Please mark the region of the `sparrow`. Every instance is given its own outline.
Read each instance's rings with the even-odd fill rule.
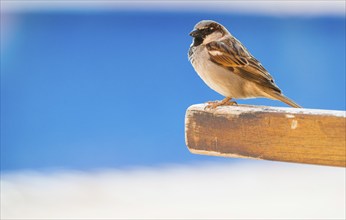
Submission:
[[[302,108],[290,99],[283,95],[278,86],[274,83],[274,79],[256,58],[244,47],[242,43],[233,36],[223,25],[211,20],[202,20],[195,25],[194,30],[189,34],[194,38],[188,52],[188,58],[197,73],[206,84],[212,89],[225,97],[222,101],[218,101],[208,102],[207,108],[213,109],[219,106],[238,104],[231,99],[243,99],[263,97],[281,101],[295,108]]]

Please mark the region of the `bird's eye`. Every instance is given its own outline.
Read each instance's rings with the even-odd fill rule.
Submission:
[[[215,29],[214,27],[210,27],[209,30],[211,30],[211,31]]]

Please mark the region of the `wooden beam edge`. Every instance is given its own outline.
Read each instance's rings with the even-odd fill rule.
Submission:
[[[260,112],[271,113],[277,113],[294,114],[292,115],[298,114],[313,115],[330,116],[346,118],[346,111],[336,110],[313,109],[301,108],[281,107],[263,106],[241,105],[235,106],[222,106],[215,109],[208,110],[209,113],[216,115],[226,115],[230,114],[234,115],[239,114],[244,114]],[[194,104],[189,107],[185,112],[193,111],[197,111],[208,112],[204,109],[208,104]]]
[[[235,117],[236,115],[265,112],[266,113],[276,113],[285,114],[286,118],[293,118],[297,115],[311,115],[326,116],[346,119],[346,111],[334,110],[311,109],[297,108],[259,106],[240,105],[238,106],[223,106],[216,109],[210,110],[205,111],[206,104],[196,104],[189,107],[186,112],[185,119],[185,142],[190,152],[196,154],[224,157],[253,159],[264,160],[260,157],[247,156],[233,153],[224,153],[215,151],[196,149],[189,147],[188,138],[187,138],[189,119],[189,114],[194,114],[197,112],[209,113],[216,116],[221,115],[224,117],[230,116],[231,117]],[[345,161],[341,161],[338,165],[331,165],[329,166],[346,167]],[[292,161],[280,161],[283,162],[290,162],[297,163]],[[313,163],[304,163],[307,164],[315,164]],[[273,161],[279,161],[277,160],[270,160]],[[317,164],[320,165],[326,165],[324,164]]]

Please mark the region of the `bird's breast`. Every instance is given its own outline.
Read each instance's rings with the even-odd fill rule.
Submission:
[[[224,68],[220,65],[216,64],[210,60],[210,55],[205,47],[194,47],[189,49],[189,59],[197,73],[206,84],[212,89],[224,96],[229,97],[238,98],[244,96],[241,94],[242,88],[243,83],[242,79],[237,76],[229,69]]]

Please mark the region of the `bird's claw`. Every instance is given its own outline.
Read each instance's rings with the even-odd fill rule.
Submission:
[[[230,98],[225,98],[224,100],[220,101],[208,101],[207,104],[204,109],[206,110],[210,109],[214,109],[220,106],[229,106],[238,105],[237,102],[233,101],[232,102]]]

